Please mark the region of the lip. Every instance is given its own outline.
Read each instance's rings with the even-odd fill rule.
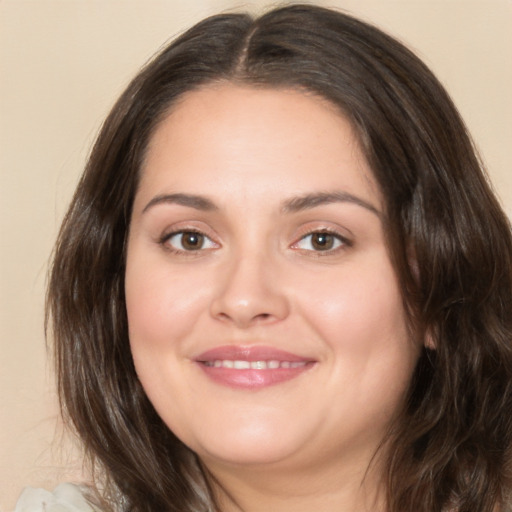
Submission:
[[[204,373],[215,382],[228,387],[255,390],[279,384],[288,381],[297,377],[314,366],[316,361],[312,359],[268,346],[242,346],[230,345],[213,348],[200,354],[194,360]],[[215,361],[245,361],[249,363],[255,363],[261,361],[280,363],[279,368],[246,368],[240,369],[221,366],[214,366]],[[287,362],[292,363],[293,367],[286,365]],[[287,367],[282,367],[282,363]]]

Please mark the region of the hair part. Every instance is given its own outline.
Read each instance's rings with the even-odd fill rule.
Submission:
[[[419,360],[403,411],[390,431],[386,486],[389,512],[447,510],[492,512],[503,503],[511,486],[512,400],[512,244],[509,224],[493,194],[466,129],[450,98],[428,68],[401,44],[374,27],[339,12],[311,6],[296,5],[273,10],[256,19],[244,14],[219,15],[206,19],[182,35],[146,65],[121,96],[104,123],[62,225],[56,246],[47,297],[47,323],[52,327],[59,392],[64,417],[75,427],[91,460],[101,465],[106,485],[105,497],[114,501],[123,496],[123,510],[137,512],[160,510],[196,512],[214,509],[212,493],[197,457],[174,436],[156,413],[139,383],[130,353],[124,291],[125,251],[133,203],[147,146],[157,126],[185,93],[220,81],[259,87],[294,88],[312,93],[333,102],[352,123],[386,202],[386,227],[389,250],[401,287],[415,337],[431,340]]]

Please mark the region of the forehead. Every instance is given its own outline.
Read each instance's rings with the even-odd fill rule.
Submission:
[[[216,191],[219,182],[256,194],[260,188],[267,190],[269,182],[292,195],[317,190],[341,189],[380,204],[379,192],[352,125],[331,102],[309,93],[291,89],[258,88],[225,83],[212,85],[184,94],[158,126],[150,140],[142,172],[140,191],[144,194],[150,187],[154,193],[163,193],[176,187],[184,187],[190,192]]]

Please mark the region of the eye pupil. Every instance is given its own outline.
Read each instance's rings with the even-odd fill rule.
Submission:
[[[191,250],[196,250],[202,247],[204,240],[204,235],[194,232],[185,232],[182,236],[182,245],[184,249]]]
[[[326,233],[313,233],[312,236],[311,242],[314,248],[318,250],[328,250],[332,248],[334,244],[334,236],[330,234]]]

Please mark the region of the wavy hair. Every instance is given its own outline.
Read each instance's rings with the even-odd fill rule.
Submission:
[[[141,70],[114,106],[100,132],[64,220],[56,246],[48,288],[47,321],[52,333],[62,412],[78,434],[90,459],[100,468],[105,492],[124,511],[202,512],[215,509],[213,494],[197,457],[175,437],[155,412],[137,379],[130,353],[124,291],[126,238],[141,165],[151,134],[183,93],[219,81],[248,84],[256,87],[291,88],[312,92],[336,104],[353,125],[385,199],[387,241],[414,335],[426,339],[401,415],[389,433],[386,480],[388,512],[432,511],[489,512],[503,509],[510,486],[512,430],[512,246],[510,226],[491,189],[466,128],[447,93],[426,66],[403,45],[376,28],[342,13],[314,6],[296,5],[275,9],[256,19],[244,14],[217,15],[200,22],[165,48]]]

